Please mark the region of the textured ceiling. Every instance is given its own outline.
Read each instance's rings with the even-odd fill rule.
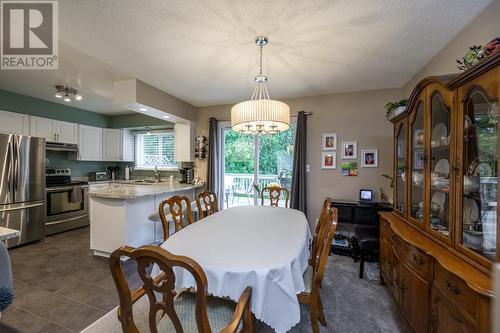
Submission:
[[[401,87],[492,1],[488,0],[299,0],[237,0],[59,0],[60,40],[65,44],[100,63],[95,69],[75,74],[80,61],[91,64],[92,60],[76,58],[59,60],[65,64],[50,82],[60,79],[88,86],[88,98],[91,105],[95,94],[98,103],[88,106],[92,110],[102,112],[117,112],[109,102],[112,95],[112,77],[137,78],[196,106],[230,103],[249,98],[253,88],[253,77],[258,71],[258,50],[253,41],[256,35],[268,35],[271,44],[264,48],[264,73],[269,76],[268,86],[272,98],[280,98],[385,88]],[[28,87],[40,82],[28,78],[46,74],[21,74],[10,74],[9,81],[0,78],[1,87],[11,84]]]

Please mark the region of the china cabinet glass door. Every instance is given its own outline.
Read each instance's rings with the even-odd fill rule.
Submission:
[[[410,186],[410,217],[420,225],[423,225],[424,213],[424,189],[425,179],[424,175],[425,163],[425,138],[424,125],[425,121],[424,110],[424,101],[419,101],[410,117],[410,133],[411,137],[410,142],[411,164],[410,169],[411,173]]]
[[[395,152],[395,187],[396,191],[395,196],[395,208],[404,215],[406,212],[406,186],[407,144],[407,125],[406,118],[398,124],[396,124],[395,147],[396,147]]]
[[[463,246],[495,262],[496,257],[497,205],[497,184],[498,170],[497,166],[498,156],[498,118],[499,112],[498,101],[492,98],[481,88],[477,86],[470,90],[463,102],[463,116],[461,120],[463,134],[462,141],[462,182],[463,186],[461,202],[462,206],[461,233],[461,241]]]
[[[450,92],[435,90],[429,94],[430,122],[431,131],[429,156],[430,166],[430,182],[429,191],[430,205],[428,213],[429,215],[429,226],[431,231],[449,239],[450,233],[450,176],[450,164],[451,125],[452,123],[450,105]]]

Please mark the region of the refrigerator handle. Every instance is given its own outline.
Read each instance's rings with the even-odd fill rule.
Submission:
[[[12,197],[14,193],[13,186],[13,172],[14,174],[13,165],[13,142],[12,142],[9,137],[8,148],[7,157],[7,161],[6,166],[8,166],[8,187],[9,191],[12,195]],[[15,202],[14,198],[12,198],[12,201]]]
[[[13,151],[13,165],[14,163],[13,171],[13,184],[14,196],[18,189],[19,169],[19,148],[18,137],[16,136],[13,143],[14,146]]]

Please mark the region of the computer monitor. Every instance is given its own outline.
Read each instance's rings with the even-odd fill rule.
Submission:
[[[360,189],[360,191],[359,200],[365,202],[372,202],[373,200],[373,190],[369,189]]]

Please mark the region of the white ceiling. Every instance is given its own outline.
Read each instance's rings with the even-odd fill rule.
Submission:
[[[0,89],[3,89],[34,97],[110,115],[128,113],[129,111],[113,104],[113,82],[130,78],[125,74],[102,62],[60,41],[59,46],[59,70],[0,70]],[[80,94],[84,97],[82,101],[68,103],[53,97],[55,91],[54,85],[68,85],[78,89]]]
[[[59,2],[60,38],[62,42],[60,60],[63,65],[57,74],[9,72],[3,71],[0,76],[0,87],[15,91],[19,86],[28,85],[41,94],[40,84],[45,80],[53,84],[66,81],[78,83],[92,104],[89,109],[105,113],[124,111],[112,106],[112,79],[137,78],[196,106],[231,103],[249,98],[253,88],[252,78],[258,71],[258,50],[253,41],[256,35],[268,35],[271,44],[264,48],[264,73],[269,76],[268,86],[272,98],[280,98],[397,87],[401,87],[459,32],[489,4],[492,0],[367,0],[363,1],[333,0],[240,0],[147,0],[65,0]],[[68,48],[87,57],[86,66],[82,67],[79,56],[68,60],[62,50],[67,42]]]

